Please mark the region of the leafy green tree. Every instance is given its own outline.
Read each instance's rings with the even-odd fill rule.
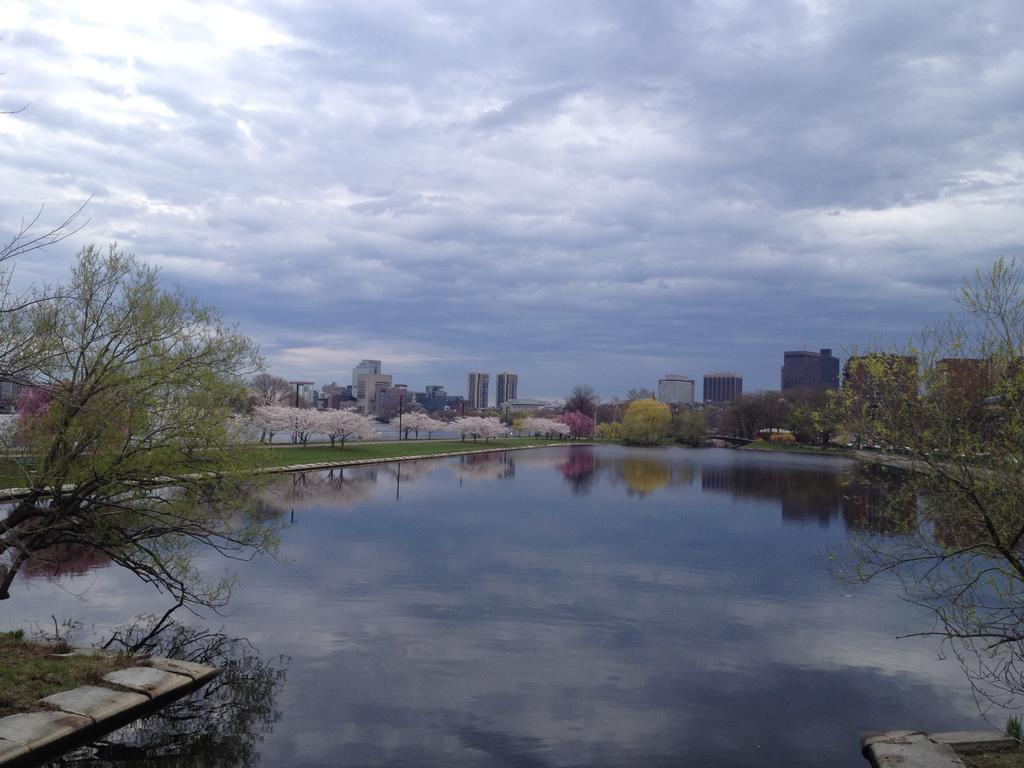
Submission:
[[[651,445],[656,444],[663,438],[668,436],[671,420],[671,411],[669,405],[653,400],[635,400],[628,406],[623,421],[623,438],[626,442],[641,445]]]
[[[699,447],[705,443],[708,432],[708,425],[706,417],[700,410],[682,409],[672,417],[671,431],[674,440],[685,445]]]
[[[245,396],[244,377],[261,367],[254,343],[225,325],[216,312],[181,294],[160,288],[156,271],[113,246],[105,254],[91,246],[82,251],[69,283],[55,289],[49,299],[23,308],[16,337],[6,339],[6,345],[34,344],[42,354],[32,376],[36,388],[49,394],[49,404],[21,417],[17,438],[37,464],[23,475],[27,492],[0,514],[0,599],[8,598],[14,578],[27,565],[60,567],[50,554],[75,548],[97,550],[183,603],[219,605],[226,597],[230,583],[204,584],[191,564],[195,546],[206,545],[236,558],[273,545],[273,531],[254,523],[244,514],[252,461],[234,444],[236,435],[229,404]]]

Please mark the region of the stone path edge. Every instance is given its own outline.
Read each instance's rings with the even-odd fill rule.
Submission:
[[[172,659],[155,657],[138,660],[138,665],[104,675],[103,685],[85,686],[51,695],[39,701],[52,708],[45,711],[11,715],[0,719],[0,767],[5,768],[22,768],[40,764],[64,752],[158,710],[175,700],[205,685],[222,672],[220,668]]]
[[[958,755],[965,755],[1016,750],[1021,746],[1016,740],[996,731],[968,731],[929,733],[918,731],[899,730],[861,733],[861,750],[864,757],[876,768],[958,768],[965,766]]]
[[[354,459],[259,468],[254,470],[254,474],[278,474],[355,466],[361,466],[455,456],[528,450],[542,448],[571,446],[580,444],[591,445],[596,443],[553,442],[534,445],[472,449],[406,456],[399,456],[383,458]],[[11,488],[0,490],[0,503],[19,499],[32,494],[32,488]],[[174,478],[153,478],[154,485],[173,484]],[[197,474],[186,476],[190,479],[197,479],[204,476]],[[74,486],[63,486],[64,491],[74,490]]]

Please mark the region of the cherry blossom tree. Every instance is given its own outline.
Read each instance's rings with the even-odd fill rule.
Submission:
[[[575,439],[585,438],[589,438],[594,435],[595,427],[594,419],[579,411],[573,410],[559,415],[555,420],[569,427],[571,437]]]
[[[253,408],[253,423],[262,433],[260,442],[266,441],[272,443],[274,434],[287,430],[289,425],[287,417],[288,407],[277,405],[264,405]]]
[[[568,437],[571,433],[571,428],[566,424],[556,420],[539,417],[531,417],[524,420],[522,427],[522,431],[529,435],[549,437]]]
[[[310,434],[316,431],[319,414],[316,410],[306,408],[284,407],[282,411],[286,429],[292,433],[292,442],[305,446],[308,442]]]
[[[316,412],[316,430],[324,434],[330,439],[333,448],[339,440],[343,449],[346,440],[353,440],[372,439],[379,436],[373,418],[359,414],[353,410],[328,410],[321,412]]]
[[[467,436],[472,438],[475,443],[480,437],[486,440],[505,436],[508,428],[496,417],[486,417],[470,416],[455,419],[449,427],[459,434],[464,442]]]
[[[411,430],[417,440],[420,432],[427,432],[428,439],[433,432],[446,428],[446,425],[423,412],[412,412],[404,415],[402,424],[402,428],[405,433],[406,440],[408,438],[408,434]],[[397,427],[396,420],[392,420],[391,424]]]

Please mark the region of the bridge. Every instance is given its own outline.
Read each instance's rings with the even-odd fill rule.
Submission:
[[[734,436],[714,434],[710,434],[706,436],[708,440],[713,439],[719,440],[736,445],[743,445],[755,442],[753,439],[745,438]]]

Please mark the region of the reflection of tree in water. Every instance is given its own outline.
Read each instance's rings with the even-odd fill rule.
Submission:
[[[589,493],[597,475],[597,461],[594,451],[589,448],[579,447],[571,447],[564,461],[558,464],[557,467],[572,489],[573,493],[584,495]]]
[[[290,474],[262,489],[259,496],[262,503],[279,514],[292,510],[331,507],[349,507],[370,497],[378,486],[378,470],[374,468],[360,468],[354,469],[336,468],[334,469]]]
[[[905,473],[901,470],[880,466],[859,466],[844,490],[842,513],[847,530],[881,534],[901,534],[915,531],[918,526],[917,503],[905,481]]]
[[[776,500],[781,503],[783,520],[796,523],[815,522],[826,527],[836,517],[841,516],[848,529],[881,532],[894,532],[904,523],[894,517],[902,507],[887,504],[899,482],[898,472],[878,467],[851,466],[838,472],[823,471],[819,468],[804,468],[764,464],[733,464],[702,467],[701,484],[703,491],[730,493],[733,497],[763,500]]]
[[[171,622],[158,631],[156,637],[145,639],[157,622],[149,618],[145,623],[117,630],[110,646],[128,650],[142,641],[136,651],[221,667],[224,672],[204,687],[156,712],[65,755],[51,764],[57,766],[98,766],[121,765],[144,768],[173,764],[177,768],[212,766],[223,768],[242,768],[259,763],[258,745],[282,717],[274,703],[276,693],[285,678],[284,659],[264,660],[248,641],[231,638],[224,635]]]
[[[528,450],[516,451],[514,454],[516,462],[524,466],[539,467],[556,467],[564,461],[565,453],[563,452],[577,447],[567,449],[563,448],[551,448],[543,450]]]
[[[402,482],[413,482],[426,476],[436,471],[444,466],[448,460],[444,458],[436,458],[432,459],[418,459],[410,461],[397,462],[381,465],[381,469],[388,474],[396,477],[400,472]]]
[[[670,483],[672,479],[671,466],[668,462],[631,457],[623,460],[616,467],[621,477],[626,483],[630,495],[636,494],[644,496]]]
[[[645,496],[658,489],[667,485],[674,486],[687,486],[692,484],[695,474],[694,466],[686,462],[675,463],[665,459],[632,455],[627,457],[616,456],[610,457],[597,457],[597,472],[606,474],[612,487],[624,482],[630,495]]]
[[[27,578],[43,578],[54,579],[64,576],[80,576],[95,570],[107,567],[111,564],[110,556],[106,553],[94,548],[74,543],[56,545],[34,553],[33,559],[26,562],[22,567],[22,575]]]
[[[458,477],[466,479],[507,479],[515,476],[515,458],[507,452],[492,452],[494,453],[471,454],[458,457],[458,461],[451,465],[453,471]]]

